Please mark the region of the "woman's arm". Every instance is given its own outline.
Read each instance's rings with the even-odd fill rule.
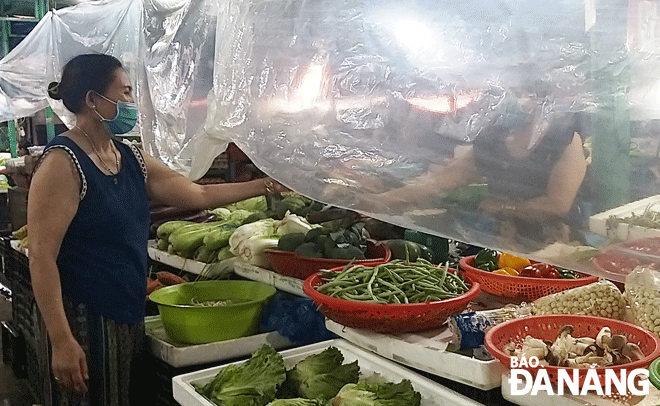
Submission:
[[[43,159],[31,182],[28,198],[27,223],[30,242],[29,253],[29,265],[35,299],[44,320],[52,346],[53,354],[52,363],[54,375],[62,385],[72,390],[86,391],[87,366],[84,352],[73,336],[64,310],[59,272],[56,262],[64,235],[77,211],[79,202],[80,178],[69,155],[62,150],[56,149],[47,154]]]
[[[374,197],[384,203],[411,203],[432,196],[437,193],[447,191],[462,186],[479,181],[480,178],[477,172],[474,157],[473,150],[470,149],[445,167],[430,167],[428,172],[414,179],[405,186],[379,194]]]
[[[204,209],[221,206],[248,198],[275,192],[283,192],[289,190],[269,178],[259,179],[247,182],[206,185],[199,185],[170,169],[154,158],[144,154],[148,175],[148,190],[152,199],[157,203],[193,209]]]
[[[557,162],[551,170],[546,195],[524,201],[512,202],[500,202],[486,201],[480,206],[482,210],[493,213],[503,213],[520,218],[543,218],[549,216],[556,216],[563,217],[569,212],[573,205],[576,197],[585,177],[587,169],[587,161],[584,154],[581,137],[578,133],[574,133],[572,141],[565,149]]]

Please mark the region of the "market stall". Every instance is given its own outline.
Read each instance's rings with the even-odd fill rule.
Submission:
[[[73,120],[60,103],[43,95],[45,88],[73,54],[92,51],[116,55],[134,78],[140,114],[139,134],[143,150],[191,179],[199,180],[230,141],[260,170],[292,190],[191,213],[177,207],[152,207],[146,326],[155,404],[184,406],[238,404],[258,392],[258,405],[284,406],[291,397],[306,405],[351,405],[356,398],[385,399],[396,405],[496,404],[621,405],[657,404],[660,348],[660,262],[657,97],[657,7],[650,1],[489,2],[418,1],[404,6],[389,2],[159,1],[102,1],[48,13],[22,45],[0,63],[0,120],[11,120],[50,105],[72,129]],[[47,340],[31,289],[27,258],[30,241],[17,224],[2,253],[13,296],[13,326],[5,335],[24,345],[24,360],[15,362],[17,373],[26,373],[36,399],[49,405],[48,366],[37,340]],[[510,359],[532,354],[546,364],[543,372],[566,367],[582,374],[635,369],[651,371],[646,394],[600,395],[595,386],[589,394],[542,394],[565,387],[553,375],[537,394],[516,394]],[[330,353],[344,361],[317,375],[338,378],[333,386],[298,376],[306,363]],[[250,389],[234,393],[232,375]],[[528,365],[520,368],[535,377],[544,373]],[[84,32],[90,20],[99,25],[94,33]],[[255,370],[269,379],[252,379]]]

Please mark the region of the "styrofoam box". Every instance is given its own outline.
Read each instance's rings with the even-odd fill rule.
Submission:
[[[454,406],[481,405],[477,402],[440,385],[405,368],[397,365],[388,360],[361,349],[342,339],[336,339],[280,352],[287,368],[293,367],[296,363],[310,355],[319,353],[330,346],[334,346],[343,353],[345,363],[352,362],[357,360],[363,377],[378,373],[388,380],[397,383],[403,379],[409,379],[414,387],[422,396],[421,406],[445,406],[450,405]],[[196,392],[191,383],[204,385],[213,379],[224,366],[220,366],[173,377],[173,398],[183,406],[216,406]],[[233,363],[240,364],[245,361]]]
[[[468,385],[483,390],[489,390],[501,386],[501,375],[508,370],[502,363],[497,360],[484,361],[445,350],[446,346],[439,342],[437,344],[432,342],[420,335],[408,334],[402,336],[381,334],[362,329],[349,328],[330,320],[326,319],[326,327],[331,331],[356,345],[374,352],[381,356],[435,375]],[[422,332],[426,335],[433,334],[439,332],[435,330],[430,332]]]
[[[628,402],[620,401],[615,401],[609,398],[602,397],[595,394],[578,395],[574,395],[567,393],[561,396],[556,394],[557,392],[556,386],[552,386],[555,394],[551,395],[545,391],[540,391],[534,395],[529,394],[521,395],[512,395],[509,380],[511,376],[508,372],[502,375],[502,393],[504,398],[509,401],[520,406],[620,406],[624,405],[647,406],[655,406],[660,405],[660,392],[653,385],[649,384],[649,394],[645,396],[635,397]]]
[[[306,296],[303,291],[303,280],[282,275],[270,270],[255,266],[242,261],[236,261],[234,265],[234,272],[238,275],[247,279],[266,283],[275,287],[280,290],[300,296]]]
[[[251,355],[260,345],[267,344],[276,349],[290,348],[294,345],[287,339],[275,331],[227,340],[195,345],[179,343],[171,339],[165,331],[160,316],[145,317],[145,331],[151,353],[155,356],[173,367],[180,367],[210,363]]]
[[[153,260],[190,273],[198,275],[204,274],[211,276],[214,274],[214,267],[218,264],[208,264],[191,259],[184,258],[180,256],[171,254],[165,251],[159,250],[155,247],[155,243],[150,242],[148,246],[148,255]],[[233,261],[239,262],[237,257]]]
[[[650,197],[626,204],[595,215],[591,216],[589,220],[589,227],[592,232],[606,237],[614,236],[618,239],[623,241],[628,240],[634,240],[643,238],[660,237],[660,229],[647,228],[638,226],[629,226],[628,224],[620,223],[616,230],[610,230],[610,235],[608,236],[607,221],[611,216],[622,218],[628,217],[633,214],[641,215],[649,206],[651,210],[660,211],[660,195],[656,195]]]

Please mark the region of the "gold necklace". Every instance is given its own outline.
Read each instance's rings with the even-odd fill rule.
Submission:
[[[101,157],[93,142],[88,134],[77,125],[74,126],[77,128],[83,133],[90,143],[92,147],[95,154],[104,168],[105,168],[110,175],[116,175],[119,171],[119,158],[112,140],[110,140],[112,149],[115,156],[116,162],[117,172],[113,174],[113,172]]]

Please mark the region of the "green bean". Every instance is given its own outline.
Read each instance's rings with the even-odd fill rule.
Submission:
[[[454,297],[465,292],[468,288],[461,278],[449,272],[447,266],[437,267],[427,261],[421,260],[414,262],[395,260],[388,263],[369,268],[362,265],[346,267],[341,272],[323,273],[322,276],[326,283],[317,287],[317,290],[334,297],[339,297],[349,300],[358,300],[379,303],[384,303],[386,299],[388,303],[415,303],[430,300],[439,300]]]

